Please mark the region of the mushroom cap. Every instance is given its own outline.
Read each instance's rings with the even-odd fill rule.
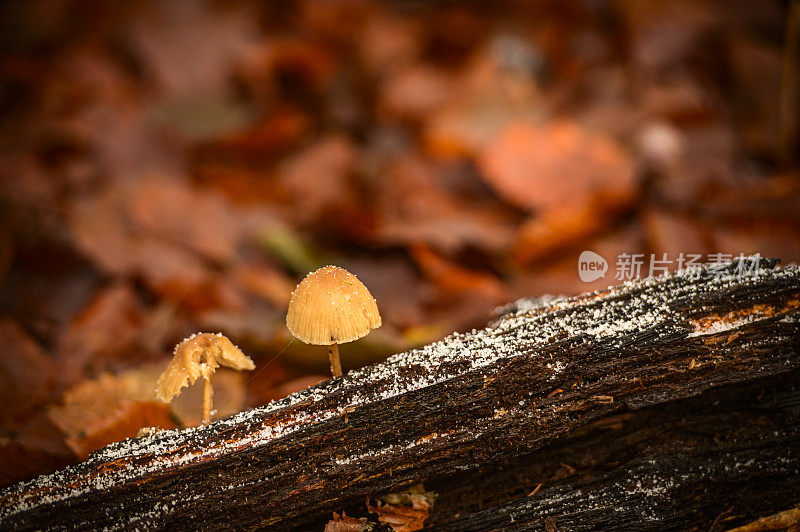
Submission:
[[[199,333],[186,338],[175,347],[173,357],[168,366],[158,379],[156,386],[156,394],[163,402],[168,402],[179,393],[184,386],[191,385],[200,377],[209,379],[219,365],[227,366],[239,370],[252,370],[255,366],[252,360],[248,357],[226,337],[219,333]]]
[[[334,266],[326,266],[307,275],[294,291],[289,304],[286,322],[288,328],[293,335],[305,343],[317,345],[326,345],[350,342],[367,335],[371,329],[380,327],[382,323],[376,302],[364,284],[354,275],[341,268]]]

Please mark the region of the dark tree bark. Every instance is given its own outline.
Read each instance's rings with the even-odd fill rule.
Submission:
[[[273,404],[204,427],[165,432],[108,446],[82,463],[0,491],[0,528],[218,528],[320,529],[333,511],[358,511],[367,496],[381,495],[420,481],[439,494],[428,523],[444,530],[524,529],[634,529],[671,530],[725,528],[793,507],[800,498],[800,268],[776,268],[774,262],[762,260],[667,276],[575,298],[520,303],[510,307],[487,329],[446,339],[327,382]],[[756,277],[746,267],[760,267]]]

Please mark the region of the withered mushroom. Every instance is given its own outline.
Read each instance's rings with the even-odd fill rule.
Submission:
[[[185,386],[193,384],[201,376],[204,380],[203,411],[203,423],[209,423],[211,416],[213,391],[210,380],[216,368],[222,365],[238,370],[252,370],[255,366],[252,360],[247,356],[226,337],[219,333],[199,333],[186,338],[175,347],[172,360],[157,381],[156,390],[157,397],[165,402],[170,402],[181,390]]]
[[[316,345],[328,345],[331,370],[334,377],[340,377],[342,373],[337,344],[353,341],[367,335],[371,329],[380,327],[382,322],[375,300],[366,287],[356,276],[339,267],[333,266],[326,266],[307,275],[294,291],[290,301],[286,319],[287,327],[294,336],[306,343]]]

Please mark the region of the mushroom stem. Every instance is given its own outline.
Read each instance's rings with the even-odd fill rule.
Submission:
[[[329,355],[331,370],[333,377],[336,378],[342,376],[342,370],[339,355],[338,348],[338,344],[334,343],[329,346]]]
[[[213,391],[211,383],[210,378],[204,378],[203,412],[203,419],[202,423],[207,424],[211,422],[212,399],[213,395]]]

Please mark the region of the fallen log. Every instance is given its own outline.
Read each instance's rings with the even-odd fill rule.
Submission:
[[[77,528],[206,529],[232,528],[321,529],[333,511],[362,508],[366,497],[387,493],[421,480],[439,494],[428,523],[446,530],[542,528],[679,530],[738,525],[792,508],[800,499],[800,267],[777,268],[775,260],[753,259],[680,272],[578,297],[521,302],[508,308],[486,329],[450,337],[308,389],[277,402],[202,427],[162,432],[113,444],[93,454],[84,462],[0,491],[0,528],[65,530]]]

